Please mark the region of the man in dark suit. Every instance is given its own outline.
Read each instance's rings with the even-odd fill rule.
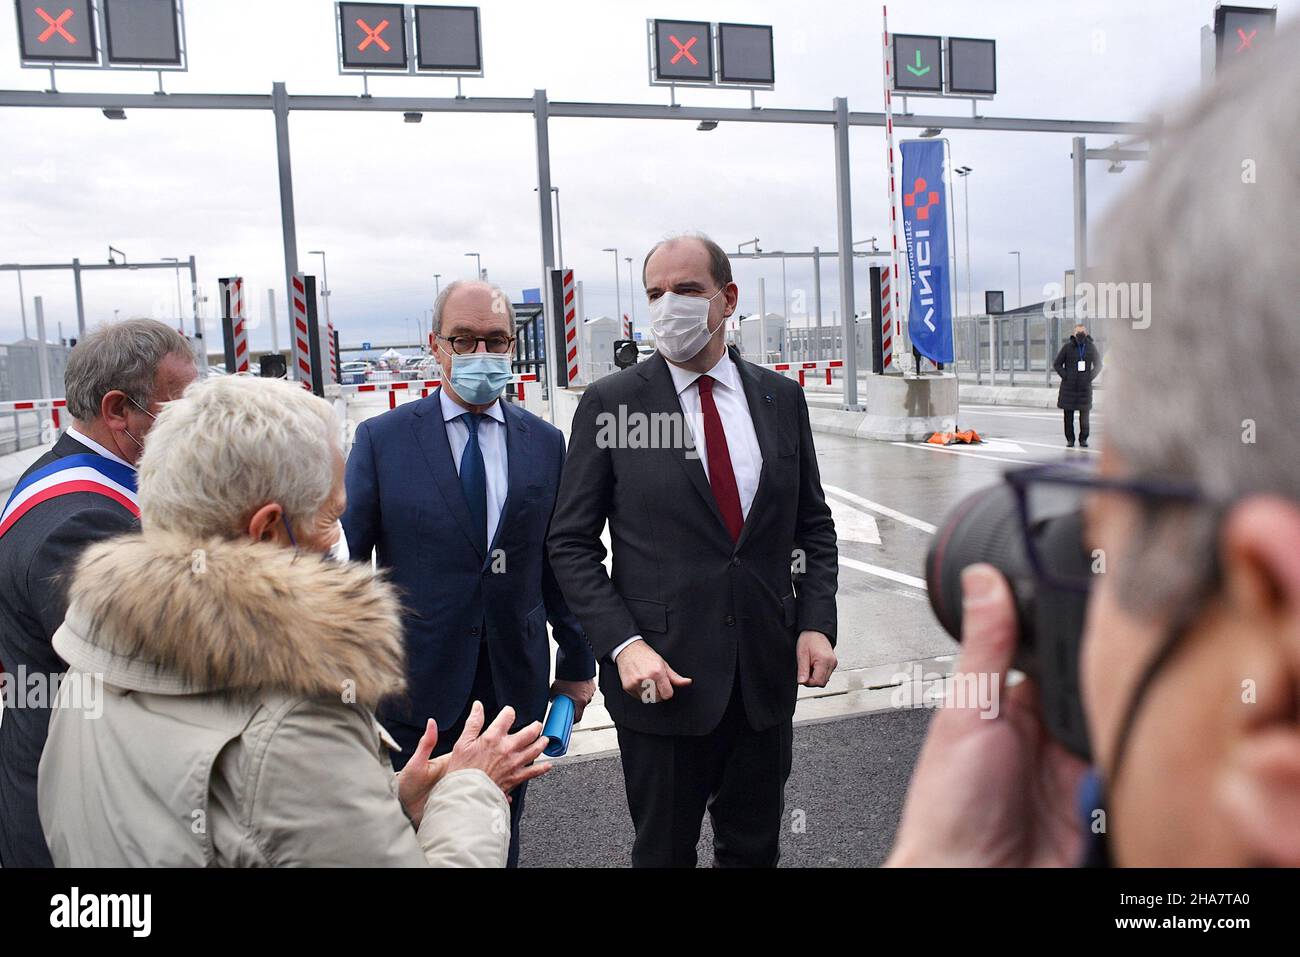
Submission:
[[[443,385],[429,396],[360,423],[347,466],[347,509],[342,519],[351,556],[368,561],[372,551],[403,593],[409,678],[407,700],[380,712],[380,719],[403,748],[393,761],[400,770],[419,740],[430,716],[438,722],[436,756],[452,750],[474,701],[482,701],[490,720],[502,707],[514,709],[514,729],[545,717],[551,664],[546,622],[550,620],[558,647],[551,693],[574,698],[577,718],[595,693],[593,655],[554,580],[544,548],[564,458],[563,434],[540,418],[499,398],[511,376],[515,318],[509,299],[489,283],[455,282],[443,290],[435,306],[433,321]],[[512,792],[509,867],[517,864],[519,826],[526,784]]]
[[[821,487],[806,402],[798,383],[745,361],[725,343],[726,318],[736,309],[738,293],[726,254],[714,242],[695,236],[660,242],[648,255],[642,269],[658,351],[651,359],[588,386],[573,419],[569,451],[548,542],[555,573],[601,664],[601,690],[617,729],[629,805],[636,831],[633,866],[694,866],[701,821],[707,807],[713,820],[716,866],[771,866],[777,863],[797,685],[824,686],[833,670],[838,561],[833,521]],[[613,550],[612,577],[606,572],[600,535],[607,521]]]
[[[162,403],[178,397],[197,375],[193,353],[184,337],[163,323],[142,319],[108,324],[92,331],[71,351],[64,378],[70,427],[20,478],[0,515],[0,666],[4,707],[0,728],[0,867],[52,866],[37,811],[37,771],[48,728],[53,692],[37,695],[31,690],[49,687],[67,668],[51,647],[51,638],[63,620],[67,603],[65,577],[86,545],[133,528],[137,519],[134,473],[144,439]]]

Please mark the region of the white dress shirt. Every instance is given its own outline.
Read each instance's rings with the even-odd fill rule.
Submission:
[[[97,454],[135,470],[135,466],[128,462],[76,429],[75,425],[70,425],[65,433],[75,440]]]
[[[724,353],[716,365],[707,372],[714,380],[713,397],[723,428],[740,499],[743,517],[747,518],[759,483],[763,460],[752,417],[743,388],[739,370],[729,353]],[[707,478],[709,470],[707,446],[698,382],[701,374],[685,370],[671,363],[667,363],[688,426],[691,430],[697,452]],[[615,648],[610,656],[613,661],[622,650],[642,636],[636,635]]]
[[[714,380],[713,397],[724,431],[730,459],[740,498],[743,518],[747,517],[758,486],[762,465],[762,456],[748,403],[744,392],[739,370],[727,352],[708,373]],[[707,447],[698,382],[700,375],[668,363],[682,410],[691,429],[697,451],[707,478],[709,470]]]
[[[478,427],[478,437],[486,474],[487,520],[487,541],[490,547],[494,540],[508,488],[508,471],[506,426],[500,400],[496,400],[483,414]],[[445,389],[439,389],[440,404],[447,436],[457,473],[469,438],[468,424],[460,416],[468,414],[467,410],[455,402]]]

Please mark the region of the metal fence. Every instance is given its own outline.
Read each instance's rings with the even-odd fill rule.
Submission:
[[[0,455],[13,453],[23,449],[43,444],[48,440],[49,434],[45,432],[45,428],[50,419],[50,410],[30,410],[24,411],[6,412],[0,415]]]
[[[1014,313],[995,316],[985,315],[954,319],[954,339],[957,374],[981,384],[997,384],[1035,386],[1055,386],[1058,380],[1051,366],[1064,341],[1070,336],[1075,321],[1071,315],[1047,315],[1040,311],[1036,313]],[[1092,330],[1094,340],[1104,355],[1106,345],[1098,331]]]

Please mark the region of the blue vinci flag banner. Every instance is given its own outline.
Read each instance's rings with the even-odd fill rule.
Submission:
[[[902,141],[903,221],[911,288],[908,328],[912,345],[917,352],[935,362],[951,363],[954,359],[952,333],[952,299],[950,279],[948,197],[943,175],[945,146],[943,141]]]

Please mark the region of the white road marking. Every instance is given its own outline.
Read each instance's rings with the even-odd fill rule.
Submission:
[[[1015,442],[999,438],[984,438],[982,442],[972,448],[979,450],[1022,454],[1026,454],[1025,449]]]
[[[880,514],[930,534],[934,534],[937,530],[937,526],[883,505],[864,498],[846,490],[832,485],[823,484],[823,490],[860,507]]]
[[[894,442],[890,444],[901,447],[917,449],[975,458],[980,460],[1004,462],[1019,465],[1040,461],[1035,459],[1013,459],[961,450],[935,445],[920,443]]]
[[[1073,450],[1061,444],[1046,443],[1029,441],[1030,440],[1017,439],[1018,442],[1022,444],[1052,449],[1056,449],[1062,452],[1080,451],[1092,454],[1100,454],[1100,450],[1091,448],[1079,448]]]
[[[841,556],[839,560],[839,565],[922,590],[926,590],[926,582],[920,578],[894,571],[890,569]]]
[[[837,538],[843,540],[875,545],[881,545],[880,533],[875,517],[835,498],[829,498],[828,503],[831,507]]]

